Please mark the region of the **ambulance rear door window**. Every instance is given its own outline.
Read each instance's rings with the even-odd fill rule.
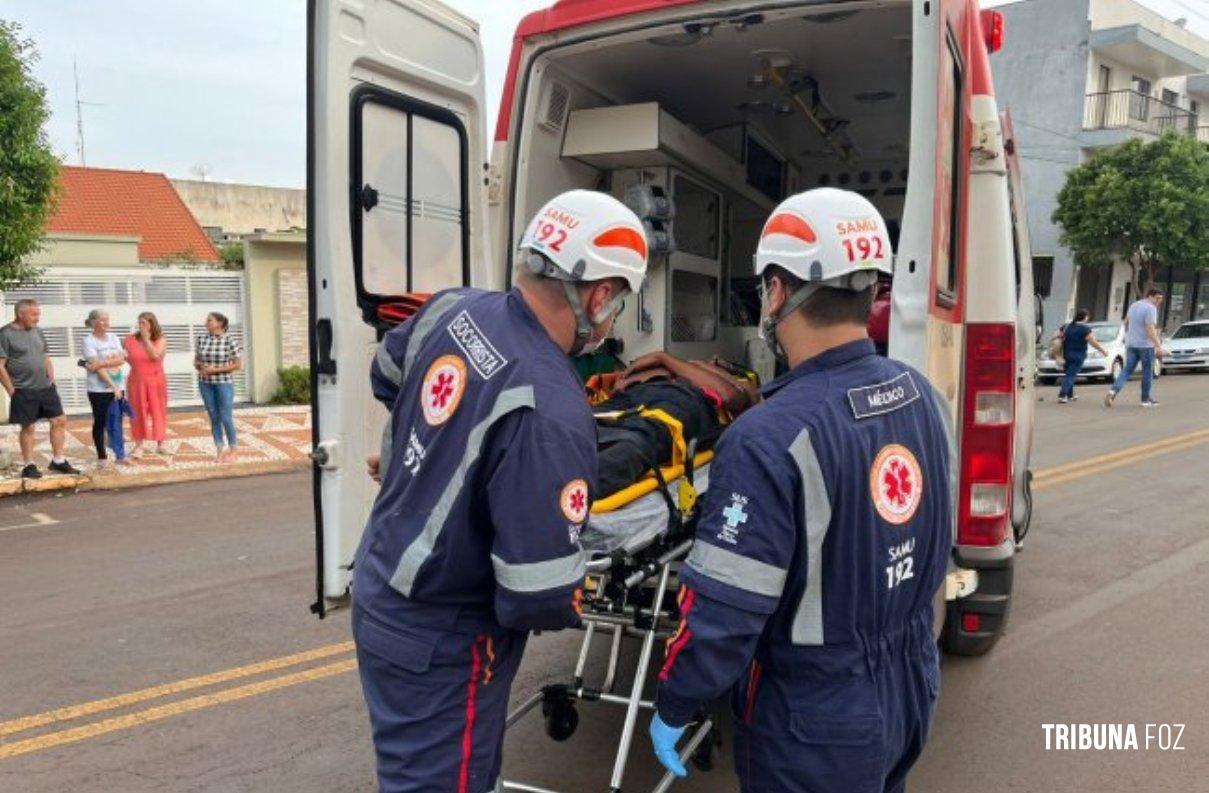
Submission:
[[[467,284],[469,269],[469,231],[466,159],[467,135],[459,117],[450,111],[373,86],[364,86],[352,94],[352,171],[351,218],[353,259],[359,304],[367,308],[387,298],[411,292],[432,292]]]

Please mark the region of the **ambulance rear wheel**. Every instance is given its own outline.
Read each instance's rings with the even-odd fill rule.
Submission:
[[[555,741],[562,742],[568,740],[576,731],[578,724],[578,714],[576,709],[570,702],[560,701],[552,704],[546,716],[546,730],[549,737]]]

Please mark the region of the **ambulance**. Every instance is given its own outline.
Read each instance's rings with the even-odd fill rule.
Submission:
[[[516,249],[527,221],[548,198],[571,187],[606,191],[628,202],[644,220],[652,253],[649,280],[615,328],[625,360],[656,349],[695,359],[719,355],[771,377],[775,363],[756,335],[759,306],[752,259],[762,224],[780,198],[826,184],[862,193],[885,216],[894,248],[888,354],[922,370],[951,401],[959,448],[957,524],[942,639],[952,653],[986,652],[1003,629],[1011,600],[1013,560],[1031,518],[1032,373],[1036,334],[1031,264],[1012,128],[995,101],[988,58],[1004,41],[1003,17],[971,0],[562,0],[523,19],[515,33],[493,137],[487,140],[484,84],[487,71],[476,22],[433,0],[310,0],[308,11],[308,179],[311,366],[314,406],[314,487],[319,615],[347,597],[353,556],[378,487],[366,476],[365,457],[378,449],[387,411],[370,395],[368,368],[392,314],[418,295],[461,285],[507,290]]]

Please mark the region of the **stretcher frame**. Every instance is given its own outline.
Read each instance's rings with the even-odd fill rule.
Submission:
[[[574,704],[596,702],[626,707],[626,711],[608,789],[609,793],[620,793],[641,711],[654,711],[655,703],[642,697],[658,639],[670,639],[680,623],[678,605],[664,606],[673,571],[687,557],[693,542],[696,498],[681,499],[682,510],[672,501],[667,481],[660,470],[654,475],[667,500],[669,525],[667,533],[634,552],[617,551],[587,562],[589,590],[583,600],[582,640],[570,683],[547,684],[512,711],[506,719],[505,732],[540,705],[547,720],[547,732],[556,740],[565,740],[574,731],[578,716],[571,717],[567,733],[560,738],[552,729],[550,720],[567,717],[557,709],[569,708],[574,715]],[[632,686],[627,694],[615,693],[622,642],[627,637],[641,640],[642,644]],[[594,687],[585,684],[586,665],[596,633],[608,631],[610,635],[609,655],[601,685]],[[714,732],[713,719],[706,717],[697,724],[678,756],[686,763]],[[551,789],[500,779],[495,790],[525,793],[560,793]],[[677,777],[667,771],[651,792],[666,793]],[[653,582],[650,605],[643,605],[644,591]],[[686,478],[691,489],[691,472]],[[553,726],[566,728],[565,722]]]

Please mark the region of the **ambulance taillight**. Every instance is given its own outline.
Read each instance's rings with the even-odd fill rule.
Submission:
[[[1002,13],[991,10],[982,10],[980,20],[984,38],[988,53],[994,53],[1000,50],[1003,44],[1004,36],[1004,18]]]
[[[1005,323],[973,323],[967,325],[960,461],[960,489],[958,509],[958,543],[963,545],[998,546],[1009,536],[1011,506],[1015,395],[1015,327]]]

